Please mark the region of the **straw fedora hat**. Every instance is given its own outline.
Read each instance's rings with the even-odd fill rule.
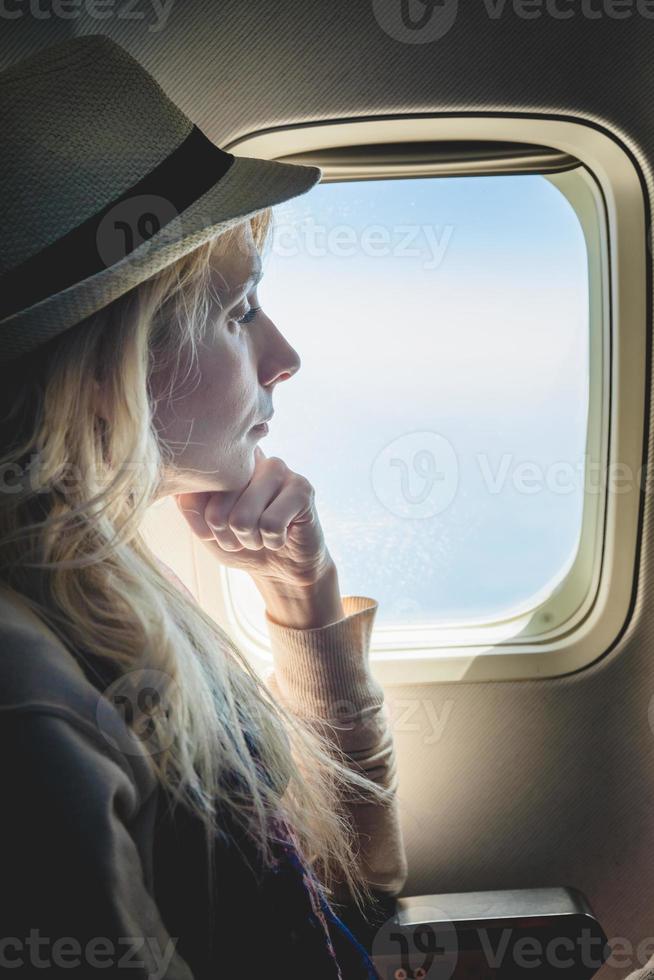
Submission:
[[[45,343],[227,228],[264,209],[305,193],[322,178],[321,168],[232,155],[216,146],[167,96],[153,77],[125,50],[105,35],[84,35],[45,48],[0,73],[0,212],[3,218],[0,240],[0,363],[7,362]]]

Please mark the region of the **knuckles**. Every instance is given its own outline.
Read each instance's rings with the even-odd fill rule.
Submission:
[[[263,518],[259,524],[259,530],[263,533],[271,535],[281,535],[284,529],[280,528],[277,524],[274,525],[270,522],[266,522]]]
[[[315,492],[314,488],[310,481],[303,475],[295,474],[295,481],[298,487],[304,495],[311,499],[313,499]]]
[[[204,515],[204,520],[212,530],[221,531],[231,530],[235,533],[244,535],[253,534],[258,530],[273,535],[278,535],[283,533],[278,524],[272,525],[263,519],[254,522],[239,511],[237,505],[231,513],[227,516],[213,512],[208,508]],[[312,484],[304,475],[296,473],[290,469],[280,457],[270,457],[265,460],[265,466],[287,482],[293,485],[294,489],[312,505],[315,498],[315,490]]]
[[[283,474],[290,471],[285,462],[279,457],[272,456],[267,458],[265,461],[265,465],[276,472]]]

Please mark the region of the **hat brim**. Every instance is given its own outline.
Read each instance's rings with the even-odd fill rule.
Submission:
[[[176,217],[125,257],[95,274],[0,321],[1,352],[0,363],[4,363],[36,348],[104,307],[134,287],[228,228],[270,207],[306,193],[321,180],[321,168],[248,157],[236,157],[226,173],[207,191]]]

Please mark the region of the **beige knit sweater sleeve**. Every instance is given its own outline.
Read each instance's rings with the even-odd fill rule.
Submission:
[[[343,801],[346,813],[353,823],[359,840],[359,860],[366,879],[374,890],[389,896],[398,895],[406,881],[408,871],[397,806],[397,771],[392,734],[385,707],[383,690],[370,671],[368,660],[371,634],[378,604],[374,599],[361,596],[343,596],[342,600],[345,617],[321,628],[298,629],[281,625],[265,613],[275,668],[266,681],[273,694],[295,715],[316,717],[329,723],[325,730],[353,766],[387,790],[387,802],[383,804]],[[346,900],[342,891],[336,898]]]

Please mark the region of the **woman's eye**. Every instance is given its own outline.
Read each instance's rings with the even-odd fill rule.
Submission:
[[[259,307],[253,307],[240,317],[235,318],[238,323],[249,323],[254,319],[261,308]]]

